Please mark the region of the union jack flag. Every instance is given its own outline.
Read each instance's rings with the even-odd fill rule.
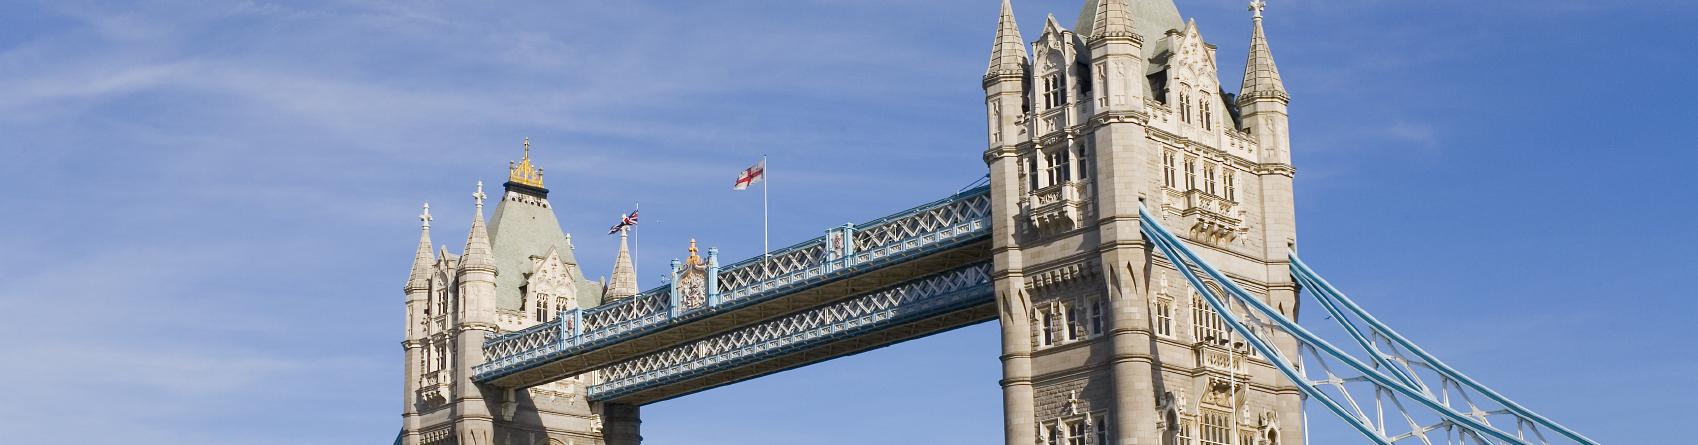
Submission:
[[[609,234],[616,234],[626,227],[630,226],[634,226],[638,224],[638,211],[634,210],[627,215],[623,215],[620,222],[610,228]]]

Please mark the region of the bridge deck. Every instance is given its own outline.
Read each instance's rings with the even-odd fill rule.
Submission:
[[[996,318],[996,305],[990,277],[990,264],[981,257],[975,263],[858,295],[830,304],[730,330],[602,368],[602,381],[588,388],[589,399],[632,404],[651,403],[942,332]]]
[[[664,351],[681,345],[862,296],[868,292],[989,258],[989,189],[979,188],[862,224],[833,228],[828,235],[782,249],[765,258],[754,258],[717,270],[718,285],[704,304],[687,308],[667,285],[621,301],[586,310],[567,311],[557,320],[493,338],[484,345],[487,362],[474,367],[474,381],[504,387],[532,386]]]

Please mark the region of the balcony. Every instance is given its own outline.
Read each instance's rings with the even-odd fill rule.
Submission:
[[[445,402],[449,399],[451,382],[449,377],[446,373],[439,371],[433,371],[423,374],[421,377],[420,387],[418,391],[418,400],[425,402]]]
[[[1220,246],[1231,244],[1247,229],[1242,218],[1242,212],[1236,202],[1200,189],[1180,190],[1169,188],[1163,193],[1163,205],[1170,215],[1177,215],[1180,219],[1179,226],[1190,228],[1186,233],[1187,237],[1203,243]]]
[[[1198,364],[1201,368],[1224,377],[1229,376],[1236,376],[1239,382],[1249,378],[1249,372],[1246,365],[1247,355],[1245,351],[1234,351],[1227,348],[1231,345],[1220,345],[1205,341],[1194,345],[1193,350]]]
[[[1041,234],[1053,234],[1077,229],[1089,215],[1092,194],[1089,181],[1073,180],[1038,189],[1027,195],[1021,202],[1022,212],[1027,218],[1029,223]]]

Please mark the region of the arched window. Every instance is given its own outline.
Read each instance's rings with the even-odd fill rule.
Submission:
[[[1069,148],[1063,147],[1057,151],[1055,166],[1057,171],[1056,178],[1058,182],[1064,182],[1072,180],[1071,171],[1071,154]]]
[[[1028,182],[1028,192],[1035,191],[1040,187],[1038,173],[1037,162],[1036,157],[1037,153],[1035,151],[1032,155],[1027,157],[1027,166],[1026,170]]]
[[[536,298],[536,312],[535,316],[537,321],[541,322],[545,322],[549,320],[549,299],[545,296],[540,296]]]
[[[1089,179],[1089,175],[1091,155],[1089,150],[1089,146],[1083,144],[1078,147],[1079,151],[1079,155],[1077,158],[1077,167],[1078,179],[1084,180]]]
[[[1224,197],[1230,201],[1236,201],[1236,174],[1234,170],[1229,168],[1223,170],[1224,186]]]
[[[1053,108],[1062,105],[1064,100],[1060,73],[1047,75],[1044,79],[1044,97],[1045,109]]]
[[[1187,123],[1191,123],[1191,103],[1189,94],[1186,92],[1181,92],[1180,103],[1180,108],[1181,121]]]
[[[1211,162],[1205,162],[1204,166],[1205,186],[1205,191],[1211,195],[1217,195],[1217,180],[1216,165]]]
[[[1197,189],[1196,178],[1196,163],[1194,159],[1189,157],[1184,161],[1185,187],[1186,191]]]
[[[1164,185],[1171,188],[1177,186],[1177,179],[1176,174],[1177,166],[1176,155],[1170,151],[1165,151],[1163,157]]]
[[[1211,104],[1206,93],[1199,100],[1199,107],[1201,114],[1201,124],[1204,129],[1212,129],[1212,111]]]
[[[1192,318],[1193,340],[1197,342],[1211,341],[1217,343],[1228,340],[1226,324],[1213,307],[1208,304],[1204,299],[1193,292],[1192,305]]]

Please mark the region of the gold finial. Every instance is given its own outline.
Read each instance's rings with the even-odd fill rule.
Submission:
[[[698,251],[697,244],[695,239],[691,239],[689,249],[690,255],[687,260],[687,264],[697,264],[701,263],[701,259],[698,255]]]
[[[529,138],[525,137],[523,144],[523,157],[521,161],[516,164],[510,163],[510,168],[509,181],[515,183],[528,186],[540,188],[544,187],[541,169],[535,167],[529,156],[531,148]]]

